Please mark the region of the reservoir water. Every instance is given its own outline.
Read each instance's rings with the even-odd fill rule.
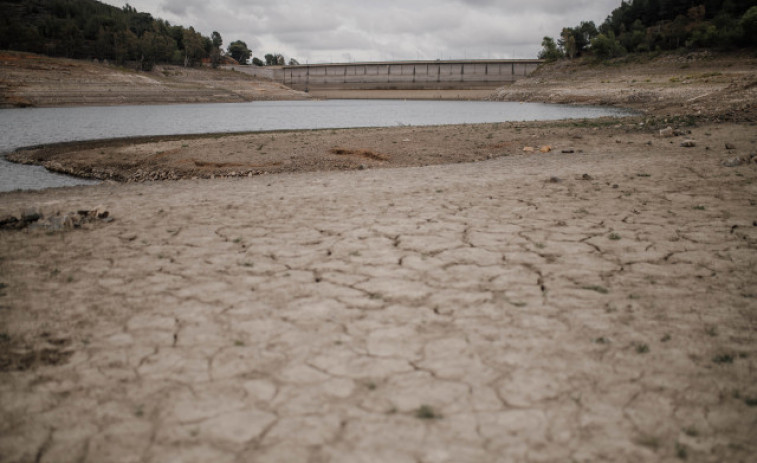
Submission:
[[[223,104],[206,104],[49,108],[0,109],[0,153],[6,153],[21,147],[59,142],[136,136],[305,129],[402,126],[407,125],[435,125],[586,118],[630,115],[628,111],[607,107],[573,106],[525,103],[469,101],[337,100],[316,101],[281,101]],[[8,162],[3,157],[0,161],[0,191],[10,191],[18,189],[40,189],[52,187],[97,183],[90,181],[51,173],[40,167],[18,165]]]

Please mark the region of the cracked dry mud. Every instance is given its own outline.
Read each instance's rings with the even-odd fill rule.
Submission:
[[[601,152],[504,157],[479,163],[413,168],[311,173],[209,181],[194,180],[138,185],[113,185],[4,195],[0,210],[11,214],[31,205],[46,210],[74,210],[82,205],[105,204],[116,222],[64,233],[1,232],[0,243],[3,368],[0,377],[0,461],[366,462],[603,461],[746,461],[757,452],[757,386],[755,380],[757,310],[757,172],[754,165],[726,169],[702,148],[648,149],[634,145],[617,145],[612,155]]]

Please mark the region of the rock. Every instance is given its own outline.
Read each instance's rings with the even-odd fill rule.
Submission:
[[[19,219],[14,216],[7,216],[0,219],[0,229],[14,229],[19,228],[19,225],[23,223]]]
[[[30,223],[36,222],[42,218],[42,214],[35,210],[31,209],[28,209],[23,211],[21,215],[21,219],[23,222]]]
[[[561,178],[554,176],[553,176],[549,178],[549,182],[552,183],[561,183],[563,180]]]
[[[728,150],[735,150],[736,148],[737,147],[733,144],[728,142],[725,143],[725,148]]]
[[[743,159],[739,157],[735,157],[737,158],[732,158],[722,161],[722,165],[726,167],[735,167],[739,166],[743,164]]]
[[[12,229],[19,230],[28,228],[32,230],[41,229],[51,231],[69,230],[82,227],[82,225],[97,222],[109,223],[114,220],[109,217],[109,213],[101,205],[92,210],[83,209],[63,214],[59,212],[53,215],[45,216],[38,212],[34,212],[26,211],[21,214],[21,219],[11,216],[0,219],[0,229]]]
[[[675,129],[672,133],[676,136],[683,136],[692,132],[688,131],[685,131],[680,129]]]
[[[535,152],[535,148],[528,146],[527,146],[523,148],[523,152],[531,153]]]
[[[593,180],[593,177],[588,174],[589,173],[584,173],[582,176],[582,180]]]
[[[566,154],[571,154],[575,153],[575,150],[571,148],[567,149],[563,149],[561,152],[561,153]]]
[[[552,146],[550,145],[547,145],[543,146],[538,150],[542,153],[547,153],[552,151]]]
[[[683,147],[694,147],[696,146],[696,142],[694,140],[688,139],[680,143],[680,146]]]
[[[668,126],[667,128],[663,129],[662,128],[659,132],[660,137],[664,137],[665,138],[674,136],[674,132],[672,128]]]

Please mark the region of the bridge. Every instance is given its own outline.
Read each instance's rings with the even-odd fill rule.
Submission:
[[[292,88],[303,91],[336,89],[345,90],[404,90],[493,89],[511,83],[520,78],[526,77],[540,65],[542,60],[465,60],[461,61],[411,61],[301,65],[283,67],[283,83]]]
[[[316,96],[342,96],[381,97],[394,96],[423,97],[425,91],[427,97],[452,97],[483,96],[495,89],[512,83],[531,74],[543,61],[534,59],[512,60],[433,60],[320,64],[311,64],[274,67],[240,66],[237,70],[258,75],[265,75],[294,89],[309,92]]]

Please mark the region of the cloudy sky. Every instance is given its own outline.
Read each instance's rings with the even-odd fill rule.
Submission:
[[[584,20],[593,20],[598,26],[613,9],[621,5],[619,0],[308,0],[129,0],[129,4],[138,10],[183,26],[192,27],[208,37],[213,30],[221,33],[225,47],[233,40],[243,40],[258,58],[268,53],[281,53],[288,59],[294,57],[302,63],[420,59],[535,58],[544,35],[556,37],[563,26],[573,26]],[[109,4],[121,7],[128,2],[121,0],[104,0]]]

